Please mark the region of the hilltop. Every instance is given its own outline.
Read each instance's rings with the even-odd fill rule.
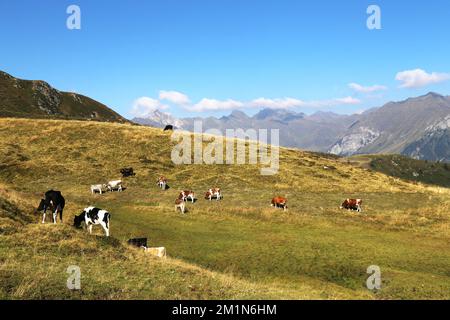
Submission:
[[[129,122],[127,120],[114,111],[103,104],[83,95],[69,92],[62,92],[50,86],[47,82],[38,80],[22,80],[14,77],[4,72],[0,71],[0,117],[41,118],[70,119],[78,119],[117,122]]]
[[[0,119],[0,262],[0,294],[5,298],[72,298],[105,299],[114,298],[179,299],[289,298],[298,299],[448,299],[450,290],[449,261],[450,193],[448,189],[396,178],[343,161],[337,157],[285,148],[281,149],[279,175],[261,176],[256,165],[174,165],[169,157],[175,143],[162,130],[125,124],[76,121],[16,119]],[[99,228],[92,237],[70,226],[73,216],[90,204],[111,211],[111,239],[104,239]],[[32,213],[44,191],[52,188],[62,191],[67,201],[64,225],[39,225],[40,216]],[[120,177],[119,168],[132,166],[137,174],[124,180],[126,191],[91,196],[89,186]],[[145,256],[139,251],[127,247],[124,242],[131,237],[148,237],[151,246],[166,246],[169,258],[166,262]],[[86,291],[71,293],[65,289],[66,267],[73,264],[81,266]],[[188,214],[183,216],[175,212],[173,202],[182,188],[197,191],[198,202],[187,204]],[[382,271],[382,290],[375,292],[366,289],[367,267],[378,264]],[[363,198],[363,214],[339,210],[339,204],[347,197]],[[224,200],[209,202],[203,199],[203,192],[212,185],[223,188]],[[270,200],[275,195],[288,196],[290,209],[286,212],[269,207]],[[156,186],[156,179],[162,173],[168,178],[170,189],[161,192]]]

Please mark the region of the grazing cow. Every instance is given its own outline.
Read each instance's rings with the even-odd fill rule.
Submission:
[[[84,221],[88,229],[90,234],[92,234],[92,229],[93,225],[101,225],[105,232],[107,237],[109,237],[110,223],[110,214],[108,211],[93,207],[89,207],[84,209],[80,215],[74,217],[74,226],[80,229],[82,221]]]
[[[185,214],[185,204],[183,199],[178,198],[178,199],[175,200],[175,210],[176,212],[179,208],[181,212],[183,214]]]
[[[96,192],[100,192],[98,193],[102,194],[104,189],[106,189],[106,184],[97,184],[95,185],[91,185],[91,193],[94,194]]]
[[[193,204],[195,201],[195,193],[193,191],[185,190],[180,192],[178,199],[182,199],[181,200],[186,201],[190,198]]]
[[[173,125],[166,125],[163,131],[172,131],[174,129]]]
[[[346,199],[342,204],[340,207],[340,209],[354,210],[360,212],[362,212],[362,208],[361,207],[362,203],[362,199]]]
[[[147,249],[147,238],[132,238],[134,239],[130,239],[127,241],[129,245],[135,246],[135,247]]]
[[[45,198],[41,200],[37,210],[39,211],[43,211],[43,216],[42,223],[45,223],[46,212],[48,208],[51,208],[53,215],[53,223],[56,224],[57,220],[57,214],[59,211],[61,223],[63,220],[63,210],[65,206],[65,200],[60,191],[49,190],[45,194]]]
[[[284,212],[285,211],[288,209],[287,204],[287,198],[281,197],[274,197],[271,201],[271,206],[273,206],[277,208],[283,208]]]
[[[221,189],[219,188],[212,188],[208,190],[205,195],[205,199],[209,199],[210,201],[214,198],[216,198],[217,201],[223,198],[222,194],[221,193]]]
[[[107,189],[112,192],[113,191],[117,189],[119,193],[120,192],[123,190],[122,181],[123,180],[115,180],[113,181],[109,181],[107,184]]]
[[[167,184],[167,180],[164,176],[160,176],[157,181],[157,184],[161,189],[166,190]]]
[[[166,248],[164,247],[153,247],[151,248],[146,248],[145,251],[149,254],[153,255],[160,258],[166,258]]]
[[[128,167],[130,168],[122,168],[120,171],[120,172],[124,178],[126,177],[133,176],[135,175],[134,171],[132,167]]]

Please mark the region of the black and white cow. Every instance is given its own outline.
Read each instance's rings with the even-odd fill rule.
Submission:
[[[61,223],[63,219],[63,210],[65,206],[65,200],[60,191],[49,190],[45,194],[45,198],[41,200],[37,210],[39,211],[43,211],[43,216],[42,223],[45,223],[46,212],[48,208],[51,208],[53,215],[53,223],[56,224],[57,220],[57,214],[59,211]]]
[[[92,234],[92,229],[93,225],[101,225],[105,232],[107,237],[109,236],[110,224],[110,214],[108,211],[93,207],[89,207],[84,209],[80,215],[74,217],[74,227],[80,228],[83,221],[88,229],[90,234]]]
[[[147,248],[147,244],[148,240],[147,238],[132,238],[127,241],[129,245],[136,246],[134,247],[142,248],[146,249]]]

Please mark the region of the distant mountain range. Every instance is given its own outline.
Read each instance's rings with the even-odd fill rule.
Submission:
[[[371,109],[361,114],[347,115],[340,115],[329,112],[318,112],[311,115],[285,110],[264,109],[255,115],[251,117],[240,111],[234,111],[228,116],[221,117],[193,118],[176,119],[158,111],[149,120],[141,119],[132,119],[136,123],[161,127],[167,124],[175,124],[176,127],[192,131],[195,119],[203,122],[203,130],[214,128],[225,132],[226,129],[249,128],[280,129],[280,145],[315,151],[326,152],[344,156],[359,154],[403,154],[417,159],[450,162],[450,97],[431,92],[426,95],[397,102],[390,102],[381,107]]]
[[[100,121],[123,122],[130,122],[103,104],[92,99],[79,94],[59,91],[43,81],[33,80],[22,80],[14,77],[4,72],[0,71],[0,117],[50,118],[75,119],[87,119]]]
[[[181,129],[192,131],[196,120],[203,121],[203,130],[218,129],[224,133],[226,129],[280,129],[280,144],[289,147],[295,147],[307,150],[331,153],[344,156],[359,154],[401,154],[418,159],[450,162],[450,97],[431,92],[426,95],[397,102],[390,102],[381,107],[371,109],[361,114],[341,115],[329,112],[320,112],[310,115],[287,110],[264,109],[251,117],[240,111],[234,111],[228,116],[221,117],[193,118],[178,119],[167,113],[157,110],[147,118],[134,118],[133,122],[143,125],[161,127],[170,124]],[[103,104],[85,96],[74,93],[59,91],[43,81],[29,80],[22,80],[0,71],[0,117],[77,119],[118,122],[130,122]]]

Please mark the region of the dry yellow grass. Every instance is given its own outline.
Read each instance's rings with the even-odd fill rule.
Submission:
[[[0,280],[8,289],[2,291],[3,296],[13,298],[56,298],[42,286],[59,287],[58,295],[68,298],[225,298],[315,298],[334,299],[355,298],[370,299],[449,298],[450,276],[449,189],[411,183],[357,167],[332,157],[285,148],[281,148],[279,175],[261,176],[257,165],[174,165],[169,158],[173,145],[169,134],[157,129],[109,123],[46,120],[0,119],[0,196],[29,214],[45,191],[51,188],[61,190],[67,199],[65,222],[70,225],[73,215],[88,205],[96,205],[112,212],[112,235],[119,241],[91,237],[66,225],[56,227],[31,224],[15,233],[0,236],[0,253],[5,274]],[[94,283],[85,293],[73,296],[60,286],[65,278],[64,268],[70,260],[91,269],[102,280],[88,279]],[[149,260],[138,252],[125,250],[122,244],[127,238],[147,235],[154,246],[167,246],[169,257],[167,264],[156,260],[148,267]],[[119,178],[119,168],[132,166],[138,175],[125,179],[126,192],[91,196],[89,185]],[[188,203],[188,214],[183,217],[174,212],[173,202],[181,189],[194,189],[200,200],[193,205]],[[383,289],[375,294],[365,288],[366,270],[370,264],[379,264],[383,272]],[[339,210],[339,204],[346,197],[363,197],[364,214],[360,214]],[[223,201],[210,203],[202,198],[203,192],[211,186],[221,186],[225,197]],[[290,211],[282,212],[269,207],[270,199],[276,195],[288,196]],[[168,178],[170,189],[164,192],[156,188],[156,178],[162,174]],[[40,282],[26,277],[25,272],[36,265]],[[99,274],[102,266],[107,262],[111,276]],[[12,271],[20,266],[24,269],[19,274]],[[26,240],[31,237],[35,240],[30,247]],[[40,216],[32,215],[33,222],[38,222]],[[57,280],[52,279],[52,274],[58,274]],[[133,271],[143,277],[132,276]]]

